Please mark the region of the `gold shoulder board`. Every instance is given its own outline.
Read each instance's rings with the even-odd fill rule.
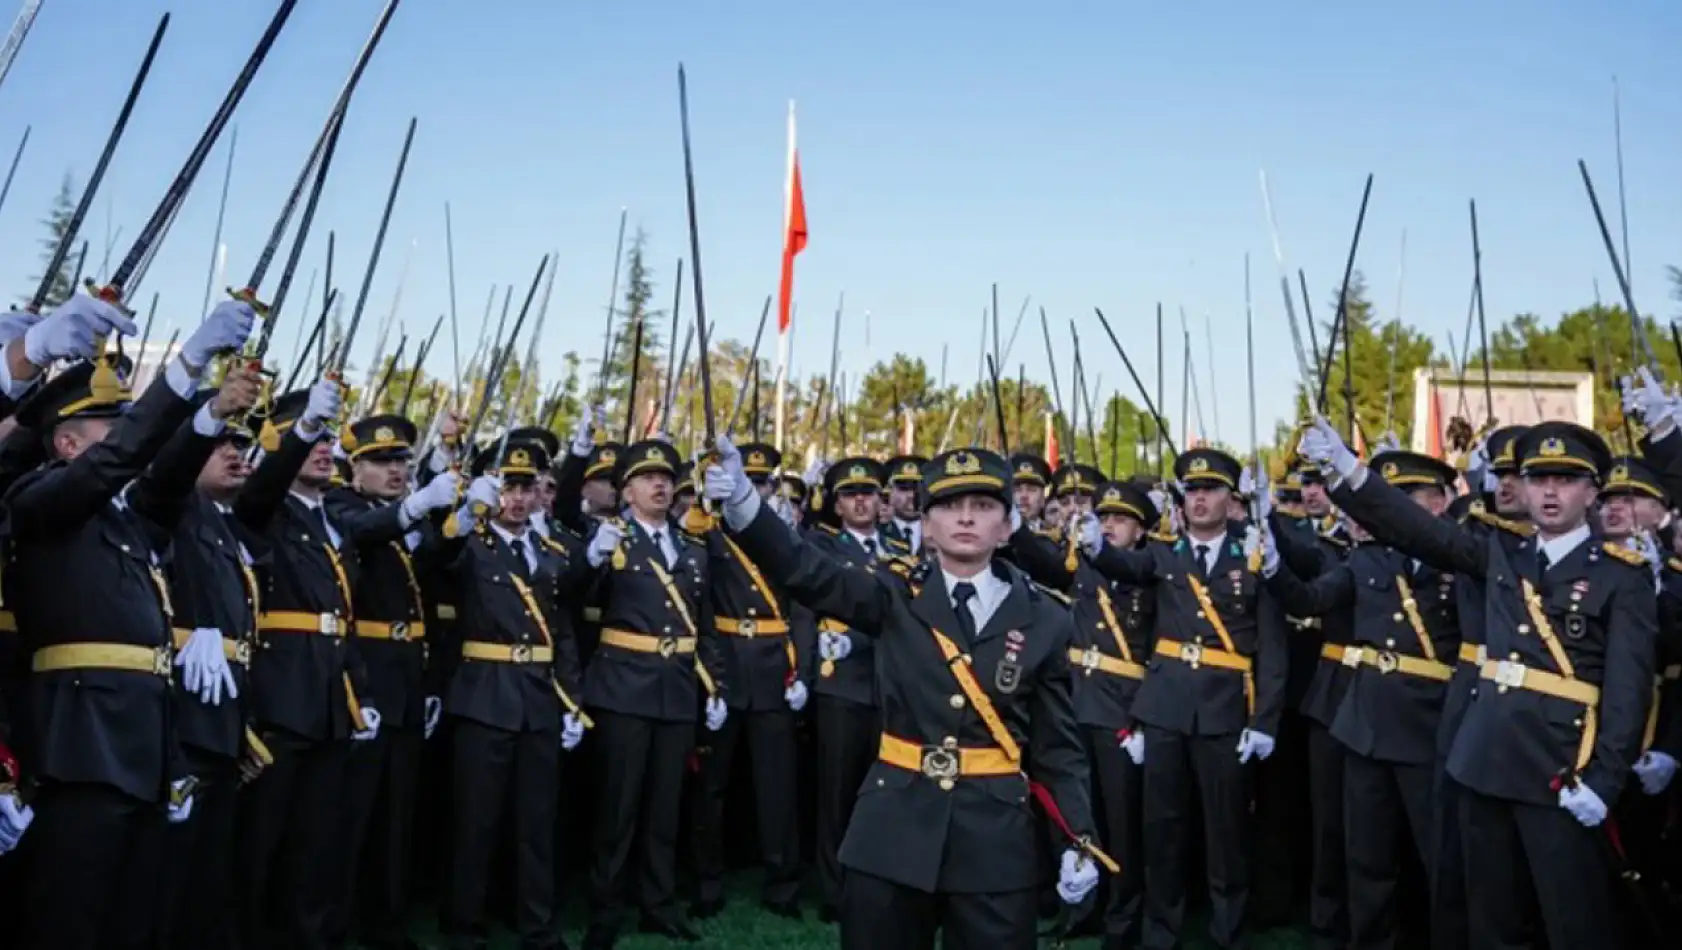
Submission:
[[[1632,550],[1617,542],[1607,541],[1602,544],[1606,553],[1617,559],[1633,566],[1641,566],[1646,564],[1646,559],[1638,552]]]

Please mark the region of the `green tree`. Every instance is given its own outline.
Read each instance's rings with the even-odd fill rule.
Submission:
[[[626,280],[621,301],[616,310],[616,340],[606,378],[606,402],[611,431],[617,439],[622,436],[634,410],[636,420],[632,439],[639,438],[658,406],[661,389],[663,348],[661,344],[661,329],[666,313],[653,307],[655,287],[653,282],[654,272],[647,260],[647,234],[639,227],[628,250],[625,265]],[[636,368],[635,407],[626,402],[631,396],[630,382],[633,364]],[[640,357],[635,349],[639,324],[641,329]]]
[[[31,277],[31,287],[24,298],[27,303],[46,277],[46,271],[59,247],[70,234],[71,223],[80,194],[68,170],[64,176],[47,217],[41,221],[48,233],[42,239],[42,273]],[[44,310],[56,306],[73,295],[75,290],[73,281],[77,263],[75,253],[67,253],[51,275],[43,305]]]
[[[1413,372],[1431,363],[1435,350],[1430,338],[1394,320],[1379,322],[1363,276],[1357,269],[1351,276],[1346,303],[1348,356],[1355,422],[1370,447],[1390,429],[1406,444],[1411,437],[1413,410]],[[1345,335],[1339,332],[1326,385],[1326,417],[1345,431],[1350,414],[1345,391]],[[1334,289],[1327,319],[1321,324],[1322,353],[1328,345],[1337,311],[1337,294]],[[1301,393],[1299,385],[1298,413],[1306,419],[1313,394]]]

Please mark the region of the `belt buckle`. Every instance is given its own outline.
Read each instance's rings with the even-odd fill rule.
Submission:
[[[923,748],[919,769],[923,776],[948,783],[959,775],[959,761],[957,751],[935,746],[929,746]]]
[[[236,663],[245,666],[249,666],[251,661],[251,647],[250,643],[244,640],[233,641],[234,647],[234,654],[233,658]]]
[[[1192,643],[1182,643],[1179,648],[1178,659],[1190,665],[1194,670],[1200,664],[1203,652],[1202,644]]]
[[[1360,665],[1364,652],[1363,647],[1345,646],[1341,661],[1342,665],[1349,668],[1355,668]]]
[[[740,635],[746,638],[752,638],[756,635],[757,629],[756,619],[750,618],[739,620],[739,631]]]
[[[511,649],[511,656],[512,662],[519,663],[528,663],[533,661],[533,649],[531,645],[522,643],[514,645]]]
[[[167,678],[171,676],[172,668],[172,650],[168,647],[158,647],[153,650],[153,664],[152,671],[156,676]]]
[[[404,621],[396,621],[390,624],[390,638],[394,641],[406,641],[409,636],[409,624]]]
[[[1509,689],[1523,688],[1527,671],[1525,665],[1508,660],[1502,660],[1497,663],[1496,673],[1494,678],[1499,687],[1499,691],[1504,692]]]
[[[1102,655],[1099,649],[1095,646],[1089,646],[1082,654],[1080,663],[1083,668],[1089,671],[1096,669],[1100,667]]]
[[[338,618],[335,614],[327,613],[323,613],[318,616],[319,624],[319,633],[326,636],[335,636],[338,632]]]
[[[660,656],[668,659],[676,654],[678,643],[676,636],[663,636],[659,638],[657,650]]]
[[[1376,665],[1381,674],[1389,674],[1395,672],[1399,666],[1399,657],[1392,651],[1377,651],[1376,656]]]
[[[1479,643],[1476,647],[1476,658],[1477,664],[1481,667],[1488,659],[1488,654],[1487,645]]]

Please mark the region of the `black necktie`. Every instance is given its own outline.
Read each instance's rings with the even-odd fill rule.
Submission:
[[[1196,556],[1199,573],[1205,577],[1207,577],[1209,570],[1209,566],[1207,558],[1209,551],[1209,546],[1205,544],[1199,544],[1194,546],[1194,551]]]
[[[510,546],[517,560],[520,573],[525,576],[530,577],[530,563],[527,559],[525,543],[521,538],[515,538],[510,541]]]
[[[977,590],[972,583],[965,581],[953,585],[951,593],[954,603],[954,612],[958,620],[960,629],[968,642],[973,642],[976,635],[976,626],[974,617],[968,605],[977,594]]]
[[[666,553],[665,542],[665,535],[663,530],[656,530],[652,536],[655,545],[660,554],[660,558],[663,564],[669,567],[671,562]]]
[[[1538,569],[1538,575],[1543,577],[1550,566],[1550,559],[1546,550],[1539,546],[1537,555]]]
[[[862,544],[867,554],[873,556],[876,554],[876,544],[874,538],[866,538],[862,540]]]
[[[320,519],[323,532],[323,541],[329,545],[336,547],[334,539],[334,535],[324,506],[319,506],[315,509]]]

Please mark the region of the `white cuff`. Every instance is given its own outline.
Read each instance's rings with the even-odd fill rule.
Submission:
[[[193,430],[197,435],[205,437],[215,437],[220,435],[226,427],[225,421],[217,418],[212,414],[210,404],[206,403],[197,410],[192,421]]]
[[[38,373],[34,378],[20,382],[14,381],[9,365],[9,361],[6,357],[4,351],[6,347],[0,345],[0,392],[14,403],[19,402],[45,377],[45,373]]]
[[[186,367],[183,359],[178,357],[169,361],[165,373],[165,377],[168,387],[182,399],[187,399],[191,397],[196,388],[197,380]]]
[[[409,500],[414,497],[412,494],[399,502],[399,520],[400,528],[407,531],[412,524],[420,518],[411,512],[409,505]]]
[[[739,504],[727,504],[723,506],[723,513],[727,526],[734,531],[744,530],[756,518],[761,506],[761,500],[757,491],[753,491],[748,494],[748,498]]]
[[[428,456],[428,468],[435,474],[440,474],[447,470],[453,461],[454,454],[452,450],[440,442]]]
[[[301,438],[307,442],[313,443],[328,432],[327,427],[322,423],[318,422],[311,425],[308,420],[300,418],[292,430]]]

